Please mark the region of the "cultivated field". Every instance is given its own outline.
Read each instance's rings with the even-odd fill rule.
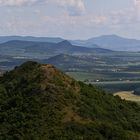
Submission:
[[[122,91],[120,92],[114,93],[114,96],[118,96],[117,95],[121,97],[121,99],[126,99],[124,100],[132,101],[140,103],[140,96],[136,95],[135,95],[133,91]]]

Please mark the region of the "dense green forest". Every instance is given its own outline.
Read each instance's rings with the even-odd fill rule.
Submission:
[[[3,77],[0,78],[0,140],[140,140],[140,106],[135,103],[122,100],[118,97],[108,94],[101,90],[91,85],[87,85],[81,82],[78,82],[66,75],[62,72],[58,70],[52,65],[42,65],[35,62],[30,62],[25,63],[11,71],[5,73]]]

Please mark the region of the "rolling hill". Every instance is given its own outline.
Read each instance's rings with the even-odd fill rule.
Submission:
[[[64,39],[57,37],[40,37],[26,36],[0,36],[0,43],[4,43],[10,41],[16,40],[20,41],[22,41],[20,40],[25,41],[40,42],[48,42],[57,43],[63,41]]]
[[[83,46],[91,47],[92,49],[92,45],[95,44],[102,47],[103,48],[112,50],[117,51],[131,51],[133,52],[140,51],[140,40],[132,39],[130,39],[122,37],[115,35],[105,35],[101,36],[93,38],[86,40],[82,40],[72,41],[72,44]]]
[[[0,78],[0,139],[20,139],[49,140],[82,140],[80,139],[89,140],[96,140],[94,139],[103,140],[127,140],[140,140],[140,106],[135,103],[121,100],[118,96],[116,98],[112,95],[108,94],[101,90],[91,85],[87,85],[81,82],[76,81],[57,69],[53,66],[48,64],[41,64],[34,62],[30,61],[25,63],[11,71],[4,74],[4,76]]]
[[[100,64],[101,65],[106,62],[104,62],[104,61],[100,59],[96,56],[94,55],[90,56],[89,54],[89,56],[79,55],[81,56],[64,54],[60,54],[43,60],[40,62],[52,64],[64,71],[75,71],[73,72],[79,71],[84,72],[88,72],[93,71],[91,72],[95,73],[95,70],[99,68],[101,69],[101,68]],[[106,66],[102,66],[103,69]]]
[[[37,54],[41,54],[45,53],[53,56],[61,53],[66,54],[84,54],[99,53],[104,53],[113,52],[110,50],[99,48],[89,48],[85,47],[77,46],[72,45],[69,41],[65,40],[61,42],[58,43],[42,42],[24,41],[14,40],[12,41],[10,41],[0,44],[0,54],[11,55],[15,54],[19,54],[23,56],[25,54],[30,54],[29,56],[35,53]]]
[[[68,72],[68,69],[75,69],[75,70],[82,65],[85,65],[85,67],[88,65],[90,60],[85,58],[81,58],[80,56],[75,56],[64,54],[59,54],[61,55],[57,55],[53,57],[47,58],[49,59],[45,59],[41,62],[46,63],[52,64],[63,70],[67,70]]]

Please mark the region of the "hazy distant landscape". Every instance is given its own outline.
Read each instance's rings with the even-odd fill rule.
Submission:
[[[94,38],[84,41],[80,40],[75,41],[69,40],[69,41],[61,38],[35,37],[24,37],[18,36],[4,37],[0,37],[0,67],[1,73],[5,71],[13,69],[15,66],[19,65],[28,60],[33,60],[37,61],[41,63],[45,63],[52,64],[64,71],[69,75],[78,80],[94,84],[112,92],[123,90],[127,90],[130,91],[134,90],[138,88],[140,83],[140,54],[139,50],[140,42],[139,40],[123,38],[115,35],[110,35],[108,36],[103,36]],[[124,46],[122,49],[122,45]]]

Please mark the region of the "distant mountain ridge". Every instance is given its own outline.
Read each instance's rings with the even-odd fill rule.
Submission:
[[[84,40],[80,40],[72,41],[73,44],[78,45],[90,47],[92,48],[92,45],[95,44],[101,47],[102,48],[108,49],[116,51],[130,51],[134,52],[136,51],[140,51],[140,40],[132,39],[130,39],[122,37],[115,35],[105,35],[97,37],[96,37],[86,40],[82,41]]]
[[[0,36],[0,43],[2,43],[14,40],[25,41],[41,42],[48,42],[57,43],[63,41],[64,39],[57,37],[40,37],[26,36]]]
[[[84,54],[99,53],[103,53],[112,52],[111,50],[103,49],[98,47],[94,48],[89,48],[81,46],[76,46],[71,44],[69,41],[65,40],[62,41],[57,43],[48,42],[44,42],[26,41],[17,40],[13,40],[11,41],[10,41],[0,44],[0,53],[3,54],[7,54],[8,52],[8,55],[18,53],[16,54],[21,54],[23,55],[28,53],[32,54],[36,53],[37,54],[45,53],[49,55],[57,55],[62,53],[65,54]]]
[[[87,40],[68,40],[71,44],[75,46],[79,46],[91,48],[102,48],[111,50],[116,51],[130,51],[135,52],[140,51],[140,40],[124,38],[117,35],[102,35],[102,36],[91,38]],[[40,42],[44,42],[57,43],[67,40],[62,38],[56,37],[41,37],[23,36],[0,36],[0,43],[4,43],[6,42],[15,40],[20,41],[25,41]]]

